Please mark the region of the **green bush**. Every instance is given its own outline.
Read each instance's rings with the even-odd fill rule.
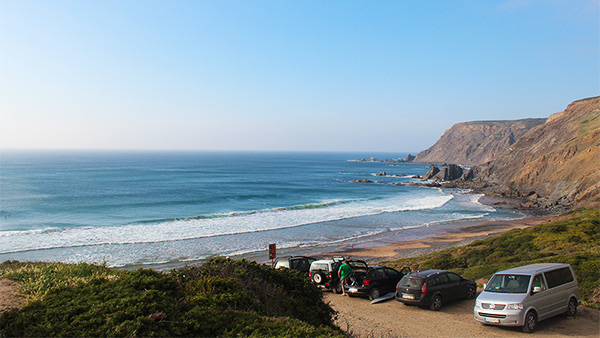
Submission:
[[[227,337],[236,336],[259,337],[269,336],[288,337],[308,336],[323,337],[344,337],[343,333],[332,325],[333,310],[323,302],[321,292],[304,276],[293,271],[277,270],[252,262],[215,258],[201,266],[189,267],[166,273],[145,269],[130,271],[113,270],[101,265],[82,264],[6,262],[0,266],[2,276],[21,281],[28,296],[27,304],[21,309],[14,309],[0,315],[0,336],[112,336],[117,337],[156,336],[206,336]]]

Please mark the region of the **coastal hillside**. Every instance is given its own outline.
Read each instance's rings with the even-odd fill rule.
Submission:
[[[492,161],[480,166],[474,180],[484,184],[487,190],[518,197],[529,197],[537,206],[550,207],[559,205],[565,207],[597,205],[600,199],[600,96],[572,102],[564,111],[551,115],[544,124],[531,129],[516,142]]]
[[[476,164],[484,163],[492,160],[499,154],[508,148],[513,144],[532,128],[544,123],[547,119],[521,119],[523,120],[505,121],[479,121],[459,123],[454,125],[444,133],[440,139],[431,147],[419,153],[412,162],[429,163],[443,163]]]

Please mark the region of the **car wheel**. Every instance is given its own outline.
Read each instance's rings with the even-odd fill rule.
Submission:
[[[313,274],[312,278],[315,283],[320,284],[323,282],[324,277],[322,273],[318,272],[317,272]]]
[[[577,302],[575,298],[571,298],[569,301],[568,306],[566,313],[568,316],[575,317],[577,313]]]
[[[468,287],[467,292],[466,299],[471,299],[475,298],[476,294],[476,287],[472,285]]]
[[[342,290],[343,286],[343,284],[341,281],[337,283],[333,289],[334,293],[339,294],[343,292]]]
[[[522,327],[522,331],[526,333],[531,333],[535,331],[537,324],[537,316],[534,311],[531,311],[526,314],[524,326]]]
[[[442,305],[442,298],[440,295],[436,295],[432,300],[431,304],[430,305],[430,309],[434,311],[438,311],[441,309]]]
[[[381,295],[381,291],[377,288],[373,288],[370,293],[369,298],[371,300],[373,300],[380,297]]]

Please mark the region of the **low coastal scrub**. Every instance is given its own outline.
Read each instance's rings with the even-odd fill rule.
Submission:
[[[490,278],[494,272],[513,267],[536,263],[567,263],[572,265],[577,276],[583,304],[595,308],[600,308],[600,210],[578,209],[562,215],[559,219],[549,223],[541,224],[528,228],[511,230],[501,235],[477,241],[462,247],[452,248],[417,257],[402,259],[391,262],[382,263],[394,267],[410,266],[413,270],[424,269],[445,269],[454,271],[466,277],[475,279]]]
[[[249,261],[215,258],[202,265],[177,269],[167,274],[147,269],[128,271],[110,269],[103,265],[83,264],[5,262],[0,265],[1,276],[23,283],[22,291],[27,299],[25,307],[3,313],[0,317],[0,336],[164,336],[259,337],[271,336],[288,337],[306,336],[323,337],[345,337],[343,333],[332,324],[333,310],[323,301],[321,292],[304,276],[294,271],[278,270]]]

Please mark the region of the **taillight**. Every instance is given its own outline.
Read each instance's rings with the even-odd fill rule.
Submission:
[[[422,287],[421,289],[421,293],[422,295],[426,295],[427,293],[427,287],[426,282],[425,282]]]
[[[363,286],[369,286],[370,284],[370,280],[366,279],[363,281]]]
[[[328,277],[331,281],[332,277],[332,275],[331,271],[328,275]]]

